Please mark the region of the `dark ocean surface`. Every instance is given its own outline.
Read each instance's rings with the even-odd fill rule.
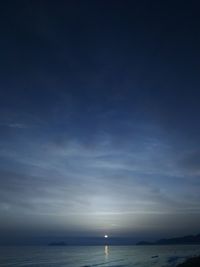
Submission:
[[[176,266],[178,263],[182,262],[187,258],[196,255],[200,255],[200,245],[174,245],[172,246],[79,246],[47,247],[32,246],[22,247],[24,246],[14,247],[0,247],[0,266],[20,267],[24,266],[35,267],[89,267],[101,266],[106,267],[149,267],[153,266],[158,267]]]

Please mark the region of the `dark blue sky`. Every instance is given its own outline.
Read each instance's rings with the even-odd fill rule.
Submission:
[[[200,22],[197,1],[98,1],[29,1],[5,1],[0,4],[1,41],[0,46],[0,195],[0,233],[4,241],[20,236],[34,237],[47,236],[102,236],[106,233],[114,237],[156,237],[195,233],[199,232],[200,212],[200,132],[199,117],[200,81],[199,77],[200,61]]]

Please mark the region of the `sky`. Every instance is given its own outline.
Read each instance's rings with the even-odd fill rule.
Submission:
[[[1,36],[0,49],[0,221],[1,243],[17,242],[22,238],[33,239],[47,237],[53,241],[57,237],[102,237],[106,234],[110,237],[132,237],[136,240],[160,238],[199,233],[200,213],[200,128],[199,120],[200,110],[200,81],[199,77],[200,61],[200,24],[197,1],[44,1],[2,1],[0,9]]]

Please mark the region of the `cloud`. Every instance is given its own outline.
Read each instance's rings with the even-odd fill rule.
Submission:
[[[33,137],[28,132],[20,142],[11,143],[4,150],[0,151],[0,155],[4,162],[1,166],[0,179],[1,183],[0,196],[1,205],[0,210],[10,218],[18,221],[18,217],[28,218],[26,227],[33,228],[33,222],[37,219],[38,229],[45,224],[49,225],[49,215],[52,222],[51,229],[59,229],[63,231],[67,229],[78,229],[82,231],[96,231],[95,227],[100,231],[107,228],[118,233],[126,229],[131,230],[151,227],[142,221],[151,219],[154,214],[155,224],[159,225],[162,216],[180,216],[177,214],[199,214],[197,193],[193,198],[186,199],[183,193],[194,194],[191,184],[187,178],[180,189],[178,171],[172,163],[169,145],[159,137],[153,139],[143,131],[143,135],[135,135],[134,143],[131,138],[118,143],[118,138],[125,138],[127,135],[118,136],[113,133],[101,134],[92,133],[91,143],[84,139],[67,136],[60,139],[46,133],[43,138],[37,134]],[[168,225],[163,222],[163,228]],[[111,225],[119,225],[114,227]]]
[[[180,164],[181,168],[185,170],[189,175],[198,176],[200,175],[200,151],[198,150],[193,150],[188,152],[183,155],[180,161]]]

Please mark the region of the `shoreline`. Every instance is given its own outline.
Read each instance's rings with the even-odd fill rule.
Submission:
[[[189,258],[182,263],[177,265],[176,267],[199,267],[200,265],[200,256],[196,256]]]

